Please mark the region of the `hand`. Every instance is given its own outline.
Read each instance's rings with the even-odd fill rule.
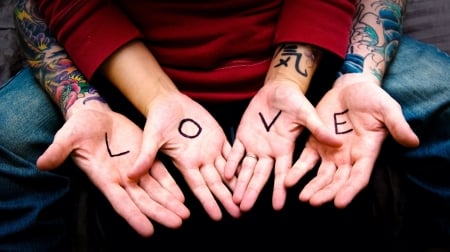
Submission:
[[[81,109],[71,113],[63,127],[56,134],[53,142],[37,161],[37,166],[41,169],[47,170],[55,168],[62,164],[67,157],[71,155],[75,163],[80,167],[107,198],[117,213],[123,217],[141,236],[151,236],[154,232],[154,228],[149,218],[171,228],[178,228],[184,219],[188,218],[190,214],[184,203],[184,196],[180,189],[161,162],[157,161],[152,165],[150,172],[141,177],[139,184],[128,179],[126,173],[133,164],[137,156],[142,139],[142,130],[133,123],[123,116],[110,110],[107,106],[102,105],[92,109]],[[94,101],[87,104],[94,104]]]
[[[230,178],[238,172],[238,179],[235,186],[233,198],[236,203],[240,203],[241,210],[248,211],[252,208],[263,187],[269,179],[273,167],[275,167],[275,177],[272,202],[274,209],[281,209],[285,203],[286,191],[284,184],[284,178],[287,172],[291,168],[296,139],[306,126],[323,144],[340,145],[337,137],[328,130],[318,117],[313,106],[307,99],[295,83],[288,81],[268,83],[260,89],[251,101],[241,120],[231,152],[228,158],[225,173],[226,178]]]
[[[419,144],[418,138],[410,128],[403,115],[400,105],[391,97],[374,81],[365,78],[359,74],[346,74],[339,78],[332,89],[322,98],[317,107],[317,111],[321,117],[327,124],[341,139],[344,145],[335,148],[321,144],[314,136],[310,137],[300,157],[286,176],[285,185],[291,187],[296,183],[321,160],[316,177],[307,184],[299,195],[300,200],[318,206],[333,200],[336,207],[342,208],[348,205],[359,192],[368,184],[374,164],[376,160],[383,142],[389,133],[401,144],[408,147],[413,147]]]
[[[190,98],[180,93],[176,92],[165,96],[161,95],[155,98],[148,108],[146,124],[144,130],[144,140],[140,154],[132,171],[128,176],[133,179],[138,178],[149,169],[156,155],[160,151],[170,157],[185,179],[187,183],[206,211],[212,219],[219,221],[222,217],[221,210],[216,200],[220,201],[228,213],[234,217],[240,217],[239,207],[233,201],[230,189],[233,185],[233,180],[224,181],[223,173],[226,157],[231,148],[221,127],[211,115],[201,106]]]

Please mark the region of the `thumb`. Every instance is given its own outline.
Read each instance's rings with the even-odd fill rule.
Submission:
[[[154,160],[155,160],[158,149],[153,143],[148,143],[146,144],[144,143],[148,141],[144,141],[141,151],[134,164],[128,174],[128,178],[134,181],[135,181],[139,180],[142,176],[148,173],[150,169],[153,165]]]
[[[320,142],[327,145],[334,147],[338,147],[342,145],[342,140],[331,130],[326,126],[315,112],[314,110],[313,111],[306,119],[305,127],[308,128],[312,135]]]
[[[58,167],[63,164],[63,163],[71,153],[71,149],[66,146],[60,144],[54,141],[38,159],[36,164],[39,169],[46,170],[50,170]]]
[[[385,124],[388,130],[392,136],[397,142],[406,147],[417,147],[419,144],[419,139],[417,135],[413,131],[405,119],[401,110],[401,108],[396,109],[388,110],[384,110],[389,112],[384,114],[385,120]],[[394,107],[397,108],[399,106]]]

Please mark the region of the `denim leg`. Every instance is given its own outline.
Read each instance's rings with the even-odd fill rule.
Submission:
[[[409,149],[404,149],[399,153],[400,166],[406,172],[408,181],[416,187],[422,194],[422,199],[419,194],[413,197],[424,201],[423,205],[432,210],[428,212],[442,231],[450,236],[450,59],[449,55],[431,45],[420,42],[404,35],[400,45],[399,50],[386,75],[384,87],[389,94],[401,104],[405,117],[421,140],[419,148]]]
[[[36,167],[35,163],[38,157],[50,144],[56,131],[62,126],[63,119],[57,108],[35,81],[29,69],[25,68],[12,78],[0,86],[0,122],[2,126],[0,133],[0,251],[60,251],[62,245],[67,233],[67,226],[63,217],[68,212],[67,205],[64,201],[69,191],[69,178],[60,174],[59,169],[54,172],[39,171]]]

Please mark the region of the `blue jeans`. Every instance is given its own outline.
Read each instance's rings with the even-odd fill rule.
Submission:
[[[400,151],[395,153],[398,163],[398,168],[405,172],[408,183],[412,186],[409,200],[412,204],[409,208],[416,208],[415,221],[429,218],[434,226],[450,238],[450,59],[449,55],[432,46],[430,46],[403,35],[398,52],[388,71],[383,85],[386,91],[401,104],[405,117],[421,141],[419,148],[410,149],[396,148]]]
[[[4,125],[0,133],[0,250],[12,251],[16,250],[31,251],[62,251],[59,246],[66,243],[68,222],[64,213],[70,212],[70,204],[66,204],[71,185],[71,178],[56,170],[52,172],[38,171],[35,164],[37,158],[51,142],[55,133],[64,122],[58,110],[34,80],[29,70],[25,69],[0,87],[0,120]],[[387,74],[384,87],[402,106],[406,117],[421,140],[421,146],[415,149],[406,149],[391,143],[395,150],[395,160],[401,160],[402,169],[407,175],[407,179],[420,191],[422,196],[416,198],[421,202],[427,202],[432,199],[440,208],[430,208],[431,217],[447,233],[450,226],[450,178],[448,169],[450,168],[450,108],[450,57],[431,46],[404,37],[396,57]],[[238,118],[233,118],[234,122],[221,123],[225,128],[238,122]]]
[[[0,86],[0,120],[2,127],[0,134],[0,251],[68,251],[62,245],[68,244],[66,240],[68,223],[65,217],[69,212],[69,205],[65,201],[69,191],[70,183],[69,178],[61,174],[62,168],[51,172],[38,170],[35,164],[38,157],[47,147],[51,142],[56,131],[61,127],[63,120],[61,114],[49,98],[38,85],[31,74],[30,70],[27,68],[22,70],[11,79]]]

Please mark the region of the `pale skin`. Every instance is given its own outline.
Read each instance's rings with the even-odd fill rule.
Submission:
[[[231,189],[235,180],[224,181],[221,174],[224,169],[226,158],[231,148],[221,127],[211,115],[199,104],[179,91],[162,69],[142,42],[133,41],[119,50],[109,58],[102,67],[103,72],[122,92],[146,118],[142,144],[139,155],[129,174],[130,179],[137,180],[148,172],[151,167],[159,150],[170,157],[175,165],[179,169],[187,183],[210,217],[214,220],[221,220],[222,212],[218,203],[219,201],[230,215],[237,218],[242,214],[238,206],[233,202]],[[181,124],[187,119],[194,123]],[[190,134],[195,137],[185,137]]]
[[[372,1],[364,0],[359,3],[360,8],[354,20],[353,31],[350,42],[349,55],[358,55],[363,59],[358,71],[349,66],[336,81],[333,88],[329,90],[316,107],[318,113],[321,118],[339,137],[344,142],[342,146],[335,148],[321,144],[313,135],[309,138],[301,155],[286,176],[285,184],[288,188],[294,185],[317,164],[321,161],[316,177],[309,182],[299,194],[299,199],[312,205],[317,206],[333,201],[336,207],[341,208],[348,206],[357,194],[367,186],[376,160],[385,139],[389,134],[401,145],[412,148],[418,146],[419,140],[403,116],[401,106],[387,93],[382,89],[382,79],[386,69],[393,56],[398,44],[398,36],[383,36],[387,32],[391,34],[400,34],[401,24],[401,11],[405,4],[401,1]],[[383,25],[383,19],[380,14],[382,9],[384,14],[390,13],[390,18],[397,21],[398,26],[388,26],[392,29],[387,31]],[[332,113],[339,116],[334,118]],[[350,63],[349,56],[346,61]]]
[[[239,204],[242,211],[250,211],[274,169],[275,176],[272,201],[273,208],[278,211],[284,206],[287,192],[284,182],[284,178],[291,167],[296,139],[306,127],[321,141],[326,145],[337,146],[341,144],[339,140],[325,125],[317,115],[313,106],[304,95],[308,87],[313,74],[320,60],[321,54],[319,50],[307,45],[293,44],[280,47],[274,57],[264,85],[252,99],[240,122],[234,143],[226,165],[225,177],[230,178],[236,173],[238,177],[233,196],[234,201]],[[297,65],[293,57],[288,58],[292,51],[296,55],[301,55]]]
[[[53,142],[37,161],[37,168],[44,170],[50,170],[59,167],[70,156],[75,162],[107,198],[117,213],[122,216],[141,236],[151,236],[154,232],[153,220],[170,228],[178,228],[190,215],[189,209],[184,205],[184,195],[167,170],[160,161],[155,161],[152,165],[152,169],[137,181],[131,180],[127,177],[128,168],[133,165],[138,155],[143,133],[141,129],[131,121],[122,115],[112,111],[95,89],[87,83],[83,75],[76,69],[63,50],[49,34],[45,24],[36,11],[32,1],[17,1],[16,19],[27,59],[36,78],[59,107],[66,120],[63,126],[56,134]]]
[[[68,111],[66,123],[55,135],[53,142],[37,161],[38,169],[47,170],[58,168],[70,156],[78,167],[82,170],[107,198],[116,212],[120,215],[142,236],[151,236],[154,232],[152,221],[156,221],[170,228],[177,228],[181,226],[184,219],[188,218],[190,214],[189,210],[184,204],[184,195],[170,174],[160,161],[155,162],[149,172],[141,177],[139,183],[128,179],[127,174],[128,168],[133,165],[137,157],[142,139],[142,130],[122,115],[114,112],[105,104],[101,104],[79,105],[77,101]],[[108,146],[105,143],[105,132],[108,132],[107,137]],[[107,152],[108,147],[112,153]]]
[[[283,183],[284,177],[291,165],[288,160],[292,157],[293,143],[305,126],[324,143],[335,146],[340,144],[338,138],[328,130],[320,120],[309,101],[303,96],[311,77],[309,73],[304,76],[304,70],[314,72],[317,62],[313,53],[317,50],[303,44],[300,49],[307,56],[297,64],[290,64],[287,68],[274,66],[283,62],[280,57],[286,58],[282,51],[278,51],[274,58],[272,70],[268,73],[266,83],[252,101],[243,117],[237,133],[237,138],[232,150],[221,127],[208,112],[196,102],[180,92],[158,64],[156,60],[141,41],[132,41],[108,58],[102,67],[102,71],[121,91],[147,119],[144,131],[144,139],[140,154],[129,175],[130,179],[137,179],[148,170],[159,150],[169,156],[181,172],[188,184],[211,218],[219,221],[223,216],[215,198],[219,201],[230,215],[236,218],[253,206],[273,167],[275,159],[277,179],[273,198],[274,208],[279,209],[284,205],[286,190]],[[292,129],[294,132],[287,132],[284,128],[281,133],[265,132],[264,137],[257,136],[264,142],[274,142],[276,150],[271,147],[261,150],[242,148],[242,146],[254,146],[254,133],[265,128],[262,123],[256,131],[253,127],[260,111],[270,121],[270,117],[282,110],[282,124],[277,121],[275,128],[282,127]],[[185,119],[192,119],[203,131],[193,139],[182,135],[178,128]],[[258,163],[238,168],[245,153],[257,153]],[[296,101],[294,105],[281,102],[283,95],[292,91],[298,96],[289,98]],[[287,141],[291,142],[291,148],[278,148],[277,140],[282,146]],[[263,174],[258,177],[252,174]]]

